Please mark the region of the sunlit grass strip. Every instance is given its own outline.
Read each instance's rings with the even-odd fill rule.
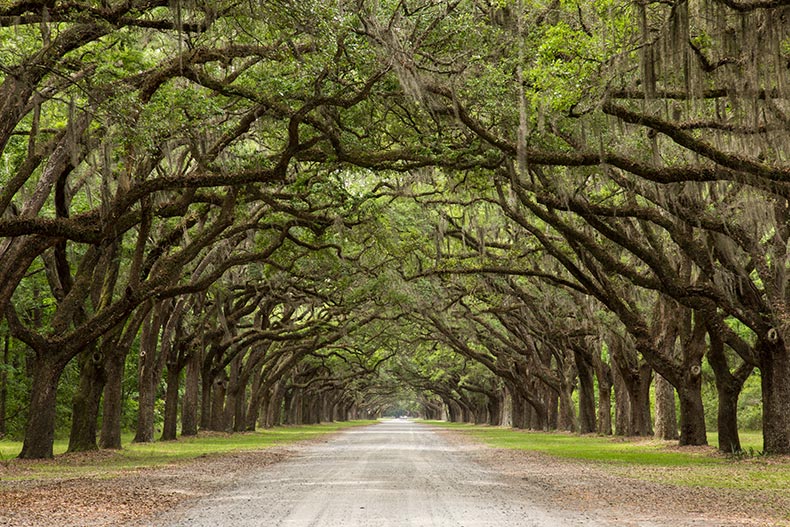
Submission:
[[[24,472],[4,476],[0,479],[33,479],[45,477],[74,477],[88,475],[96,477],[111,477],[115,474],[127,470],[166,465],[207,455],[220,455],[224,453],[264,449],[316,438],[348,428],[371,424],[377,421],[349,421],[351,422],[326,423],[315,425],[287,426],[245,433],[223,434],[212,433],[171,441],[148,443],[131,443],[132,435],[124,436],[123,449],[117,452],[103,451],[97,454],[80,454],[60,456],[67,449],[67,441],[56,441],[54,447],[56,459],[52,460],[16,462],[12,461],[22,448],[22,442],[0,440],[0,458],[8,466],[24,463]]]
[[[623,476],[669,484],[750,490],[773,490],[790,494],[790,458],[756,457],[736,458],[721,455],[712,450],[690,449],[686,451],[675,448],[672,442],[593,436],[582,436],[560,433],[547,433],[504,428],[432,421],[426,423],[462,432],[492,447],[539,452],[561,458],[592,462],[608,472]],[[762,440],[759,433],[744,433],[742,439],[744,448],[757,450]],[[715,445],[716,434],[709,434],[709,440]]]

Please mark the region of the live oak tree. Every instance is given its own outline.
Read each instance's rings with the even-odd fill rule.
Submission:
[[[429,65],[449,60],[452,46],[414,53],[411,68],[401,75],[437,115],[446,115],[510,159],[500,175],[505,192],[502,201],[507,204],[513,197],[530,211],[526,230],[540,239],[541,224],[551,225],[576,255],[548,239],[552,252],[588,290],[618,315],[653,366],[673,382],[689,406],[685,442],[704,442],[697,385],[707,320],[733,317],[750,327],[756,336],[756,353],[746,353],[747,346],[733,344],[763,372],[766,451],[787,452],[787,419],[774,414],[787,406],[787,397],[774,375],[786,376],[786,354],[781,331],[784,300],[773,284],[785,284],[780,207],[759,208],[745,203],[783,202],[783,134],[786,130],[786,24],[777,23],[786,15],[784,6],[710,2],[713,17],[703,15],[707,6],[671,8],[655,3],[613,13],[611,4],[595,4],[591,10],[543,11],[524,2],[514,2],[491,16],[489,26],[516,39],[518,46],[484,48],[506,66],[487,76],[482,60],[430,73]],[[616,273],[636,287],[655,291],[695,311],[694,326],[683,342],[689,361],[682,371],[670,366],[656,348],[660,343],[644,317],[624,303],[614,281],[602,273]],[[631,268],[597,250],[596,236],[614,243],[636,259]],[[394,53],[412,52],[411,46],[425,44],[419,38],[406,43],[381,39],[382,46]],[[496,90],[513,103],[507,106],[492,104],[483,96]],[[668,258],[655,255],[656,244],[669,244]],[[772,210],[770,217],[750,218],[758,210]],[[749,57],[770,55],[763,65]],[[759,159],[748,151],[760,149]],[[713,204],[716,214],[704,211]]]
[[[302,57],[309,49],[286,44],[238,43],[238,30],[214,35],[210,30],[219,13],[196,7],[188,16],[180,10],[157,11],[165,20],[126,18],[126,9],[95,10],[89,6],[77,6],[61,14],[44,4],[22,4],[4,13],[10,24],[42,28],[41,53],[19,58],[20,71],[5,77],[4,90],[19,92],[7,100],[4,122],[11,129],[26,118],[30,121],[26,159],[23,155],[3,194],[4,208],[13,211],[3,221],[3,235],[14,235],[4,245],[2,305],[15,335],[36,350],[38,360],[28,440],[40,442],[23,448],[23,457],[51,456],[52,399],[58,376],[67,362],[131,314],[136,307],[155,296],[169,296],[163,289],[176,283],[185,265],[216,241],[244,232],[244,227],[231,228],[238,190],[227,185],[243,185],[284,179],[289,162],[300,151],[316,145],[317,138],[300,139],[298,125],[321,105],[353,106],[362,97],[336,98],[314,91],[290,108],[284,98],[274,102],[244,87],[250,67],[288,55]],[[39,255],[47,262],[47,251],[54,246],[52,291],[59,303],[48,335],[37,334],[16,314],[11,297],[22,276]],[[100,267],[114,261],[111,252],[126,242],[134,255],[118,285],[108,280],[104,294],[93,294],[92,313],[81,314],[93,276],[118,276]],[[144,42],[144,35],[152,37],[145,48],[121,55],[111,69],[67,60],[76,48],[95,47],[94,53]],[[258,145],[273,139],[263,157],[249,148],[257,139],[250,134],[257,119],[267,116],[276,120],[274,128],[261,126]],[[199,108],[191,103],[212,93],[249,104],[236,107],[236,114],[224,114],[218,98]],[[48,163],[37,183],[38,190],[24,203],[13,203],[42,161]],[[53,190],[57,216],[54,220],[35,217]],[[49,63],[62,59],[76,74],[45,76]],[[70,254],[82,258],[73,277],[65,257],[68,244],[88,244]],[[63,129],[49,127],[50,107],[67,117]],[[205,64],[224,62],[232,74],[220,79]],[[34,87],[53,97],[28,106]],[[36,153],[37,139],[54,133],[55,137],[40,154]],[[58,24],[73,27],[51,42],[51,28]],[[245,13],[238,11],[224,21],[243,26]],[[110,119],[120,119],[131,133],[117,138],[119,127]],[[234,162],[220,166],[215,163],[232,149]],[[152,123],[167,106],[170,123]],[[69,104],[62,105],[59,91],[75,93]],[[131,37],[122,31],[126,25],[143,26]],[[35,70],[19,90],[24,68]],[[133,6],[138,16],[157,5]],[[91,197],[97,174],[100,198]],[[253,231],[261,217],[245,227]],[[200,187],[217,189],[201,195]],[[298,83],[291,88],[300,91],[306,85]],[[363,81],[361,95],[370,89]],[[284,129],[280,123],[293,114]],[[342,84],[345,96],[351,84]],[[211,122],[215,133],[206,133]]]
[[[161,1],[101,2],[13,1],[0,8],[0,317],[5,337],[3,373],[19,347],[31,349],[31,404],[22,457],[51,457],[56,395],[61,374],[71,363],[80,371],[73,402],[70,450],[96,449],[97,421],[102,413],[101,446],[120,447],[121,377],[127,363],[137,365],[137,441],[153,440],[157,389],[166,380],[163,438],[177,437],[180,386],[182,434],[205,428],[241,430],[261,425],[374,415],[406,397],[415,397],[429,415],[496,423],[509,400],[514,426],[611,432],[611,392],[614,388],[617,433],[651,434],[649,386],[659,387],[657,426],[666,438],[674,433],[673,389],[680,400],[680,443],[706,443],[701,393],[702,367],[712,368],[719,400],[720,449],[739,450],[736,408],[740,390],[755,369],[760,370],[766,452],[790,452],[790,354],[787,319],[789,8],[782,2],[704,1],[700,4],[599,0],[583,5],[522,1],[311,2]]]

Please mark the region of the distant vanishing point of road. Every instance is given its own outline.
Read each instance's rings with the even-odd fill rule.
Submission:
[[[509,479],[474,463],[462,447],[450,445],[429,426],[400,419],[346,431],[326,442],[305,448],[300,454],[284,462],[268,466],[235,486],[201,500],[167,520],[169,526],[210,527],[286,526],[291,527],[380,527],[384,526],[445,527],[528,527],[607,526],[615,524],[580,514],[552,511],[531,500],[529,486],[514,478]]]

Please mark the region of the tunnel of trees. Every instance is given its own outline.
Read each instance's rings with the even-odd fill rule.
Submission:
[[[124,430],[141,442],[198,434],[199,430],[242,431],[271,426],[403,414],[533,429],[661,437],[685,445],[707,445],[707,431],[717,430],[720,450],[739,451],[739,427],[762,429],[766,453],[790,454],[790,1],[786,0],[178,0],[12,0],[0,4],[0,434],[25,440],[20,458],[51,458],[55,436],[69,436],[69,451],[120,447]]]

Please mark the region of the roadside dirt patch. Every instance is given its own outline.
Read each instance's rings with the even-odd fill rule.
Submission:
[[[534,497],[555,508],[589,513],[592,517],[604,517],[629,525],[639,526],[652,525],[653,519],[669,520],[677,527],[704,526],[709,527],[790,526],[790,492],[752,491],[662,484],[648,481],[651,468],[634,468],[625,475],[591,462],[560,459],[536,452],[491,448],[461,433],[445,430],[442,434],[449,442],[464,445],[475,460],[504,475],[519,479],[524,485],[535,487]]]
[[[76,478],[62,479],[8,481],[8,477],[19,477],[30,471],[26,466],[29,462],[11,461],[0,467],[0,527],[74,527],[134,525],[147,520],[164,511],[172,509],[186,501],[207,495],[257,469],[283,460],[294,454],[296,446],[270,448],[265,450],[206,456],[158,468],[133,469],[111,477],[99,472]],[[57,465],[94,464],[99,456],[108,456],[112,453],[100,452],[74,456],[63,456],[43,463]]]

